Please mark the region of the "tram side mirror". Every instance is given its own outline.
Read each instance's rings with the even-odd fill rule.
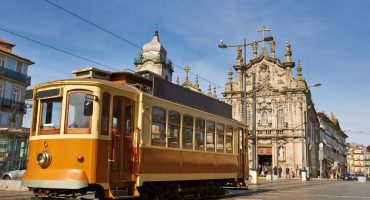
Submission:
[[[86,95],[85,101],[84,104],[84,116],[91,116],[93,112],[93,104],[94,96],[92,95]]]
[[[91,116],[93,112],[93,102],[91,101],[85,101],[84,104],[84,116]]]

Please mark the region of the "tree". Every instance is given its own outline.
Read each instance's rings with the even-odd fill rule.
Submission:
[[[370,146],[369,144],[366,148],[369,153],[370,151]]]

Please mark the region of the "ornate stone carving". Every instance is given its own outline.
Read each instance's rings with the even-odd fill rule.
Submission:
[[[272,144],[272,143],[271,139],[267,139],[265,140],[259,139],[258,142],[258,144],[262,144],[267,145],[268,144]]]
[[[265,83],[270,80],[270,72],[269,68],[266,64],[262,64],[259,69],[259,80],[263,83]]]

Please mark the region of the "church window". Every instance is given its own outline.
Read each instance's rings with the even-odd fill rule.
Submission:
[[[284,109],[283,105],[279,105],[278,107],[277,114],[277,119],[278,127],[282,127],[284,123]]]
[[[268,123],[267,116],[267,112],[266,111],[262,111],[261,116],[261,123],[264,125]]]

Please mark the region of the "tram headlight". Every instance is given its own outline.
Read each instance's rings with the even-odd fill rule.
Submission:
[[[44,169],[48,167],[51,163],[52,157],[50,153],[51,152],[49,152],[45,150],[44,151],[38,154],[36,159],[37,163],[40,167]]]

